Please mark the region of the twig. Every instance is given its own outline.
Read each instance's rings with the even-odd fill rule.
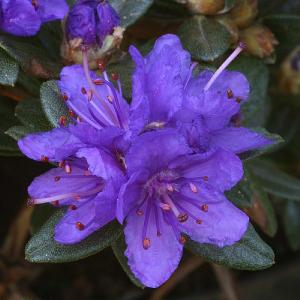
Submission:
[[[197,257],[195,256],[191,258],[190,258],[179,267],[165,284],[164,284],[159,288],[153,292],[149,299],[150,300],[161,300],[175,288],[179,282],[181,282],[185,277],[198,268],[204,263],[204,261],[201,257]]]
[[[237,294],[237,290],[235,284],[232,274],[230,270],[222,266],[214,264],[211,264],[215,273],[216,276],[225,298],[228,300],[238,300],[239,298]]]

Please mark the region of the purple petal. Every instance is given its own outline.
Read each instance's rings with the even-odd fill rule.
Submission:
[[[107,179],[117,176],[121,176],[119,175],[122,174],[121,165],[118,163],[116,158],[114,158],[113,153],[107,153],[107,151],[98,148],[92,147],[94,148],[82,148],[77,151],[76,156],[80,158],[85,158],[89,166],[89,169],[93,175]]]
[[[119,222],[122,224],[125,218],[128,214],[137,204],[137,203],[142,202],[143,192],[143,186],[146,182],[150,174],[146,171],[141,171],[133,174],[125,184],[121,188],[118,196],[116,216]]]
[[[199,204],[198,208],[187,202],[184,202],[184,208],[198,219],[202,221],[201,224],[197,224],[196,220],[190,217],[186,222],[180,224],[181,231],[188,235],[193,240],[200,243],[206,243],[215,245],[222,247],[231,245],[240,240],[246,231],[248,226],[249,220],[248,216],[243,212],[237,208],[222,195],[220,194],[217,196],[215,192],[210,198],[216,198],[218,201],[207,203],[207,211],[205,212],[200,209],[201,205],[206,204],[202,199],[198,198]]]
[[[216,151],[212,150],[208,153],[202,154],[189,155],[176,160],[168,166],[180,172],[181,176],[187,179],[201,180],[201,182],[205,182],[210,185],[214,187],[218,190],[222,191],[231,189],[243,176],[243,168],[241,160],[234,154],[230,152],[220,149]]]
[[[50,161],[60,161],[73,154],[81,147],[85,146],[83,143],[69,132],[68,128],[65,128],[56,128],[51,131],[29,135],[22,139],[18,141],[18,145],[21,151],[28,157],[35,160],[42,160],[44,156]]]
[[[127,247],[125,254],[128,258],[128,263],[135,276],[145,285],[152,288],[156,288],[166,281],[176,269],[181,259],[183,246],[179,242],[174,233],[172,227],[162,220],[161,224],[161,236],[157,236],[157,230],[155,224],[155,217],[153,213],[150,216],[149,224],[147,230],[147,236],[150,240],[150,246],[146,251],[143,247],[143,233],[144,217],[138,216],[134,212],[129,215],[125,229],[125,236]]]
[[[41,20],[30,1],[18,0],[2,0],[1,3],[2,8],[2,12],[1,29],[6,32],[19,36],[31,36],[36,34],[40,28],[41,24]]]
[[[149,122],[160,121],[168,121],[175,112],[181,107],[183,96],[183,90],[189,71],[191,62],[189,53],[183,50],[180,41],[176,35],[166,35],[159,38],[156,42],[152,51],[143,59],[137,49],[132,46],[129,51],[136,64],[136,70],[133,76],[133,106],[136,107],[146,98],[149,103],[150,111]]]
[[[62,19],[65,17],[68,12],[69,8],[65,0],[38,0],[38,3],[37,12],[40,17],[42,22],[44,23],[45,22]]]
[[[73,165],[71,174],[67,174],[62,168],[55,168],[50,170],[42,175],[35,178],[28,188],[28,192],[30,196],[35,199],[40,198],[46,198],[64,194],[88,192],[93,190],[103,184],[101,179],[94,176],[85,176],[85,170],[77,167]],[[62,204],[71,200],[74,202],[76,200],[68,198],[61,203]],[[81,176],[77,178],[76,176]]]
[[[211,136],[211,141],[212,145],[213,145],[238,154],[243,152],[268,146],[272,144],[272,140],[268,139],[262,135],[246,128],[240,127],[241,128],[232,127],[228,127],[223,129],[213,132]]]
[[[181,155],[189,153],[191,151],[187,145],[184,137],[180,135],[174,130],[169,129],[167,130],[146,133],[137,138],[131,147],[129,151],[126,156],[126,161],[128,169],[128,173],[131,174],[137,171],[137,170],[146,169],[152,172],[160,171],[162,169],[168,166],[169,162]]]

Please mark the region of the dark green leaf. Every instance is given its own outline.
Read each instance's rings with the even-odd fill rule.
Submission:
[[[32,133],[34,133],[34,130],[32,128],[24,127],[26,126],[17,125],[15,126],[13,126],[7,130],[6,131],[5,133],[12,138],[17,141],[22,138]]]
[[[25,253],[27,261],[38,263],[58,263],[76,261],[95,254],[109,246],[118,238],[121,233],[121,226],[115,222],[110,223],[101,229],[97,231],[81,242],[73,245],[63,245],[54,241],[54,228],[64,214],[64,210],[60,210],[52,216],[30,240],[26,246]]]
[[[184,46],[191,54],[194,59],[199,60],[208,61],[212,61],[218,58],[228,50],[230,46],[230,35],[226,28],[223,25],[216,21],[202,16],[194,16],[183,23],[179,30],[179,35]]]
[[[17,117],[25,127],[27,127],[35,131],[47,131],[51,129],[52,127],[51,125],[46,118],[45,114],[43,110],[40,102],[39,99],[30,98],[22,101],[16,106],[16,115]]]
[[[59,120],[61,116],[68,116],[68,111],[67,107],[63,101],[58,88],[57,83],[55,80],[51,80],[46,82],[42,84],[40,94],[42,107],[45,113],[48,120],[53,126],[57,127],[59,124]]]
[[[259,159],[260,160],[254,160],[249,166],[251,170],[256,177],[258,181],[262,186],[265,191],[276,196],[291,200],[300,201],[300,180],[292,176],[287,174],[279,169],[276,165],[268,161]]]
[[[213,245],[204,244],[200,244],[193,241],[188,241],[187,248],[197,255],[201,256],[208,261],[223,265],[232,268],[243,270],[257,270],[264,269],[270,267],[274,264],[274,254],[272,250],[258,235],[250,223],[247,231],[242,239],[238,242],[231,246],[227,246],[223,248],[218,247]]]
[[[278,56],[279,60],[280,60],[297,46],[300,44],[300,37],[299,33],[300,27],[300,16],[296,15],[272,15],[274,16],[269,16],[264,19],[264,23],[270,28],[275,35],[277,40],[279,41],[279,45],[276,48],[276,52]]]
[[[39,206],[35,206],[32,214],[31,221],[31,234],[33,235],[37,233],[46,222],[57,210],[57,209],[55,206],[51,205],[37,205]]]
[[[152,4],[154,0],[121,0],[123,1],[117,0],[111,0],[110,2],[111,4],[116,10],[120,16],[121,20],[121,26],[126,28],[136,22],[147,10]]]
[[[136,285],[141,288],[142,288],[146,287],[135,277],[130,268],[128,264],[128,260],[126,256],[124,255],[126,248],[126,246],[124,234],[121,234],[117,240],[112,244],[112,248],[115,255],[121,265],[123,269],[126,273],[132,282]]]
[[[263,128],[252,128],[252,130],[262,135],[272,141],[272,144],[263,148],[246,152],[240,155],[240,157],[244,160],[248,160],[259,156],[276,150],[280,145],[284,143],[284,141],[280,136],[276,134],[272,134]]]
[[[300,204],[293,201],[288,201],[285,208],[284,215],[284,220],[283,218],[285,230],[289,244],[294,251],[299,250],[300,248]]]
[[[231,70],[237,70],[241,72],[246,76],[249,81],[251,89],[249,98],[247,102],[243,104],[242,109],[242,117],[243,124],[247,127],[264,127],[269,110],[269,105],[267,97],[267,91],[269,78],[269,74],[268,69],[263,61],[259,59],[248,56],[241,56],[233,62],[230,67]]]
[[[13,37],[1,36],[0,39],[0,47],[4,50],[13,58],[17,61],[24,70],[29,73],[41,78],[53,78],[57,77],[59,73],[62,66],[48,57],[45,50],[32,42],[18,38]]]
[[[26,73],[22,70],[20,70],[18,79],[18,83],[23,87],[30,93],[35,96],[39,96],[41,81],[35,77],[28,75],[30,74],[24,74]]]
[[[0,49],[0,84],[5,85],[14,86],[15,83],[17,79],[19,70],[19,67],[15,60],[10,57],[4,50]]]

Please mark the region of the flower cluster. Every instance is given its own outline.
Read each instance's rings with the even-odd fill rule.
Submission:
[[[248,226],[248,216],[225,198],[224,192],[236,185],[243,176],[243,165],[237,154],[268,145],[272,142],[256,132],[240,126],[240,106],[249,96],[249,84],[243,73],[226,71],[227,66],[243,49],[241,44],[216,72],[205,70],[194,76],[195,64],[191,62],[190,54],[184,50],[177,36],[168,34],[159,38],[150,53],[144,58],[133,45],[129,50],[136,66],[133,76],[133,93],[130,105],[123,99],[120,80],[114,74],[112,83],[105,71],[100,75],[89,70],[86,55],[82,65],[67,66],[62,70],[59,85],[63,98],[70,111],[70,123],[66,125],[66,117],[61,118],[61,127],[48,132],[30,135],[20,140],[18,145],[24,154],[33,159],[56,163],[58,167],[35,179],[29,188],[30,204],[51,203],[57,206],[68,206],[67,212],[56,226],[54,239],[59,243],[68,244],[77,243],[115,218],[123,225],[127,247],[125,254],[134,275],[146,286],[157,287],[167,280],[177,267],[182,255],[183,246],[188,237],[199,243],[207,243],[222,247],[231,245],[241,239]],[[94,41],[94,34],[88,37]]]
[[[2,0],[0,3],[0,29],[5,32],[15,35],[20,36],[30,36],[34,35],[38,32],[40,28],[43,23],[64,18],[68,12],[68,6],[65,0],[51,0],[53,1],[45,0]]]

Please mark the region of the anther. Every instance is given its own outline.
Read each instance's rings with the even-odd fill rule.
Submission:
[[[242,100],[239,96],[238,98],[237,96],[236,101],[238,104],[241,103]]]
[[[188,219],[188,215],[186,213],[182,213],[178,215],[177,218],[180,223],[183,223],[187,221]]]
[[[47,163],[49,162],[49,158],[46,156],[42,155],[41,157],[41,161]]]
[[[66,126],[67,122],[67,120],[66,116],[61,116],[59,120],[59,124],[62,126]]]
[[[76,114],[71,110],[68,111],[70,117],[75,118],[76,116]]]
[[[74,196],[74,199],[78,201],[81,199],[81,196],[77,195],[78,196]]]
[[[202,220],[201,219],[197,219],[196,222],[197,224],[201,225],[202,224]]]
[[[174,192],[174,189],[173,185],[168,183],[167,186],[167,191],[172,192]]]
[[[81,88],[81,92],[83,95],[87,94],[87,92],[85,88],[83,87]]]
[[[193,193],[197,193],[198,191],[197,186],[195,184],[191,183],[189,183],[190,188]]]
[[[36,9],[38,8],[38,0],[32,0],[31,2],[33,7]]]
[[[118,74],[114,73],[111,74],[112,80],[117,81],[119,78]]]
[[[72,210],[77,210],[77,206],[72,204],[72,205],[69,206],[69,209]]]
[[[53,179],[57,182],[62,178],[59,176],[57,176]]]
[[[149,238],[145,238],[143,241],[143,247],[145,250],[149,249],[151,243]]]
[[[63,101],[67,101],[69,99],[67,95],[66,95],[64,92],[61,96],[63,100]]]
[[[233,91],[230,89],[227,90],[227,95],[228,99],[232,99],[234,96]]]
[[[136,213],[138,216],[143,216],[144,214],[144,212],[142,210],[138,209],[137,208]]]
[[[80,222],[76,222],[75,226],[77,227],[75,228],[81,231],[84,230],[85,227],[84,224],[83,224]]]
[[[59,207],[59,201],[57,200],[53,201],[52,200],[51,204],[57,207],[58,205]]]
[[[70,165],[68,164],[66,164],[65,167],[65,171],[68,175],[69,174],[72,172],[72,169]]]
[[[65,166],[65,161],[61,161],[60,163],[59,161],[59,166],[60,168],[64,168]]]
[[[112,96],[108,95],[107,98],[110,103],[113,103],[113,99]]]
[[[102,73],[105,69],[105,65],[102,61],[98,61],[97,63],[98,67],[98,68]]]
[[[201,207],[201,210],[205,212],[208,212],[208,205],[207,204],[203,204]]]
[[[87,93],[88,102],[89,101],[91,101],[93,97],[93,91],[91,90],[90,89]]]
[[[179,242],[184,245],[187,241],[187,240],[182,234],[179,239]]]
[[[93,82],[95,85],[100,85],[104,84],[104,81],[100,79],[94,79]]]
[[[208,179],[208,176],[204,176],[203,179],[204,181],[208,181],[209,177]]]
[[[166,211],[170,211],[171,209],[170,205],[164,203],[160,203],[159,205],[162,209],[162,210]]]

